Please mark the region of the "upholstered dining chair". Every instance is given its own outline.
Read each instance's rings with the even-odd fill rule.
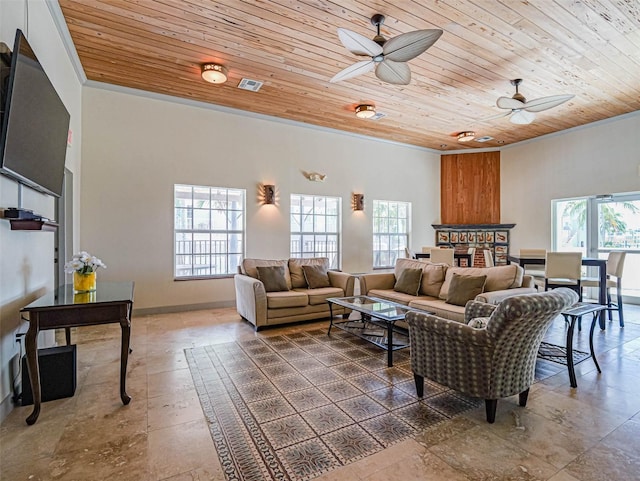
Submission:
[[[620,251],[611,251],[608,256],[607,260],[606,269],[607,278],[606,282],[607,292],[607,307],[609,320],[612,320],[612,310],[618,310],[619,323],[620,327],[624,327],[623,307],[622,298],[622,285],[621,287],[623,269],[626,256],[626,252]],[[582,277],[581,282],[582,287],[600,287],[599,277]],[[617,295],[617,302],[612,304],[611,297],[610,288],[615,288]]]
[[[422,246],[421,249],[421,253],[425,254],[429,254],[433,249],[439,249],[439,247],[433,246]]]
[[[405,247],[405,252],[406,258],[413,259],[417,258],[416,257],[415,254],[409,247]]]
[[[483,253],[484,257],[485,268],[486,267],[493,267],[494,265],[494,260],[492,252],[488,249],[484,249]]]
[[[525,269],[525,274],[533,276],[534,280],[538,280],[543,282],[545,275],[544,269],[542,265],[534,264],[526,264],[521,266]],[[521,257],[539,257],[544,258],[546,255],[547,249],[532,249],[526,248],[524,249],[520,249],[519,253]]]
[[[424,377],[470,396],[485,400],[486,418],[489,423],[495,422],[497,400],[518,394],[520,407],[526,405],[529,389],[534,380],[536,358],[542,340],[553,319],[578,300],[578,295],[570,289],[560,288],[553,291],[508,297],[497,306],[472,300],[467,303],[465,309],[465,323],[444,319],[428,313],[413,311],[406,314],[409,331],[411,350],[411,364],[418,398],[424,395]]]
[[[429,259],[431,263],[442,263],[446,264],[450,266],[454,266],[454,249],[450,248],[443,249],[434,249],[430,251],[430,259]]]
[[[545,260],[545,270],[544,291],[561,287],[566,287],[575,291],[582,301],[581,283],[582,261],[582,253],[578,252],[547,252]]]

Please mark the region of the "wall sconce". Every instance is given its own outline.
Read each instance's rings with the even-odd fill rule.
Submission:
[[[353,211],[363,211],[364,209],[364,195],[355,193],[352,196],[352,207]]]
[[[203,79],[208,82],[216,84],[220,84],[226,82],[227,78],[227,70],[224,66],[217,64],[212,63],[208,63],[201,66],[202,72],[201,74]]]
[[[271,204],[275,204],[276,200],[276,192],[275,185],[271,184],[263,184],[261,187],[262,204],[264,205]]]

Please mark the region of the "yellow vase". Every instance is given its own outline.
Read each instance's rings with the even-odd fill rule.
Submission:
[[[90,292],[96,290],[96,271],[90,273],[84,274],[80,273],[76,271],[74,274],[74,293]]]

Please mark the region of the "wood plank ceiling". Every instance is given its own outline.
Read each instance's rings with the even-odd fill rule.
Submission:
[[[376,1],[268,0],[256,1],[214,0],[58,0],[88,79],[244,110],[443,151],[465,148],[496,147],[640,110],[640,2],[636,0],[504,0]],[[343,82],[328,83],[334,74],[361,59],[343,48],[335,30],[341,26],[371,38],[376,34],[369,17],[378,12],[387,16],[381,32],[387,39],[412,30],[438,28],[445,32],[432,48],[410,62],[412,81],[408,86],[384,84],[371,72]],[[478,121],[503,112],[494,105],[499,96],[511,97],[515,91],[509,79],[524,78],[520,91],[528,100],[556,94],[576,94],[573,99],[555,108],[537,114],[530,125],[515,125],[506,118]],[[208,84],[200,76],[201,63],[218,62],[228,67],[229,81],[221,85]],[[378,120],[356,119],[354,109],[360,103],[371,103],[386,116]],[[458,144],[455,133],[471,129],[479,136],[492,136],[491,142]],[[265,82],[259,93],[236,88],[242,77]]]

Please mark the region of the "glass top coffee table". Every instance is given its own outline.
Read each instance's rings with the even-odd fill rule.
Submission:
[[[327,299],[330,309],[331,319],[328,334],[329,335],[333,326],[351,333],[376,345],[387,351],[387,363],[390,368],[393,364],[393,351],[409,347],[409,338],[408,331],[395,325],[397,321],[404,320],[406,313],[411,311],[426,312],[402,304],[378,298],[367,296],[351,296],[353,297],[333,298]],[[334,321],[332,308],[334,304],[359,312],[362,316],[362,320],[354,320]],[[397,337],[394,342],[394,333]]]

